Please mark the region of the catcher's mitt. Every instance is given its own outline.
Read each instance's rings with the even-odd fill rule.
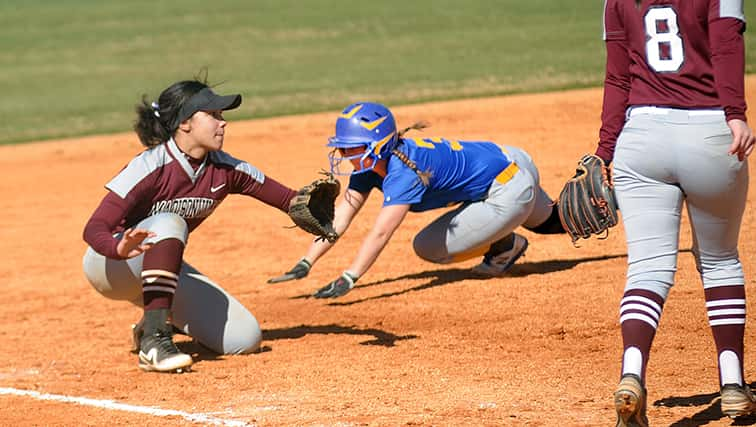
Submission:
[[[310,233],[318,236],[318,240],[327,240],[332,243],[338,239],[338,235],[333,227],[334,211],[335,213],[334,203],[340,192],[340,182],[330,173],[324,173],[325,178],[318,179],[300,189],[295,197],[290,201],[288,213],[290,217],[297,226]]]
[[[580,238],[589,238],[593,234],[599,234],[606,231],[617,224],[617,206],[612,185],[608,177],[608,171],[602,159],[595,155],[586,154],[579,160],[575,175],[564,186],[557,201],[560,220],[565,230],[571,237],[573,244]]]

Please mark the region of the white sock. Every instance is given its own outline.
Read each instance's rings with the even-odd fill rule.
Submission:
[[[721,381],[722,385],[729,384],[733,384],[743,385],[743,380],[741,374],[741,366],[737,356],[732,350],[726,350],[719,354],[719,361]]]
[[[625,351],[623,357],[623,364],[622,375],[629,374],[634,374],[641,378],[642,366],[642,354],[640,350],[636,347],[628,347]]]

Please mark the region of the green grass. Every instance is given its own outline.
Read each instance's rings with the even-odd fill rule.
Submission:
[[[212,83],[223,82],[218,92],[241,92],[245,98],[241,109],[227,115],[231,120],[337,109],[359,99],[370,99],[394,105],[444,99],[551,90],[600,85],[603,77],[604,52],[601,37],[601,0],[383,0],[368,2],[337,0],[253,0],[177,1],[13,0],[0,3],[0,144],[128,130],[134,118],[133,108],[143,93],[154,99],[169,83],[194,76],[205,67]],[[756,72],[756,41],[751,33],[747,33],[748,72]]]

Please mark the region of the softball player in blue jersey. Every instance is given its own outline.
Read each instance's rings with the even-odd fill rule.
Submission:
[[[327,145],[334,148],[329,156],[332,172],[341,175],[350,175],[349,185],[336,209],[334,226],[339,235],[343,234],[374,188],[383,193],[383,206],[372,228],[352,263],[341,276],[316,292],[314,296],[318,298],[338,297],[347,293],[374,262],[408,212],[418,212],[458,205],[456,209],[446,212],[418,233],[413,244],[416,254],[427,261],[446,264],[483,256],[482,262],[473,269],[478,274],[491,277],[504,275],[528,247],[527,238],[513,231],[520,225],[539,233],[564,233],[553,202],[540,186],[538,171],[529,155],[521,149],[482,141],[461,141],[443,138],[404,138],[403,134],[411,129],[420,129],[425,126],[419,123],[398,133],[393,114],[384,105],[366,102],[349,105],[336,120],[336,132]],[[281,276],[271,279],[272,283],[301,278],[307,275],[313,264],[330,249],[332,243],[316,240],[293,269]],[[353,166],[351,173],[342,173],[341,166],[345,159]]]

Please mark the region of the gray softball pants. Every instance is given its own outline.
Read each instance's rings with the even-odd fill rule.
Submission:
[[[252,352],[259,348],[262,338],[262,333],[256,318],[237,300],[220,287],[190,265],[183,261],[171,310],[174,325],[206,347],[220,354],[236,354]],[[141,277],[143,254],[127,260],[108,259],[89,247],[86,252],[83,259],[84,272],[91,285],[102,295],[111,299],[128,301],[137,306],[142,307],[142,288]],[[147,243],[155,243],[170,238],[180,239],[186,245],[188,237],[186,222],[180,216],[170,213],[161,213],[142,220],[136,227],[147,229],[156,233],[155,237],[147,239]]]
[[[419,232],[414,239],[413,246],[417,255],[427,261],[443,264],[457,262],[484,255],[492,243],[508,235],[521,225],[532,227],[542,224],[551,214],[553,202],[540,186],[538,170],[531,158],[524,150],[509,146],[502,146],[502,150],[513,160],[515,166],[511,166],[516,172],[510,176],[505,171],[493,181],[485,199],[480,201],[466,203],[442,215]]]
[[[721,110],[685,110],[650,107],[629,109],[628,119],[617,141],[613,170],[613,179],[627,239],[628,263],[626,290],[641,289],[652,291],[666,300],[676,273],[682,203],[686,204],[693,236],[693,252],[704,288],[744,284],[744,276],[737,249],[740,226],[748,189],[748,164],[727,153],[733,137]]]

